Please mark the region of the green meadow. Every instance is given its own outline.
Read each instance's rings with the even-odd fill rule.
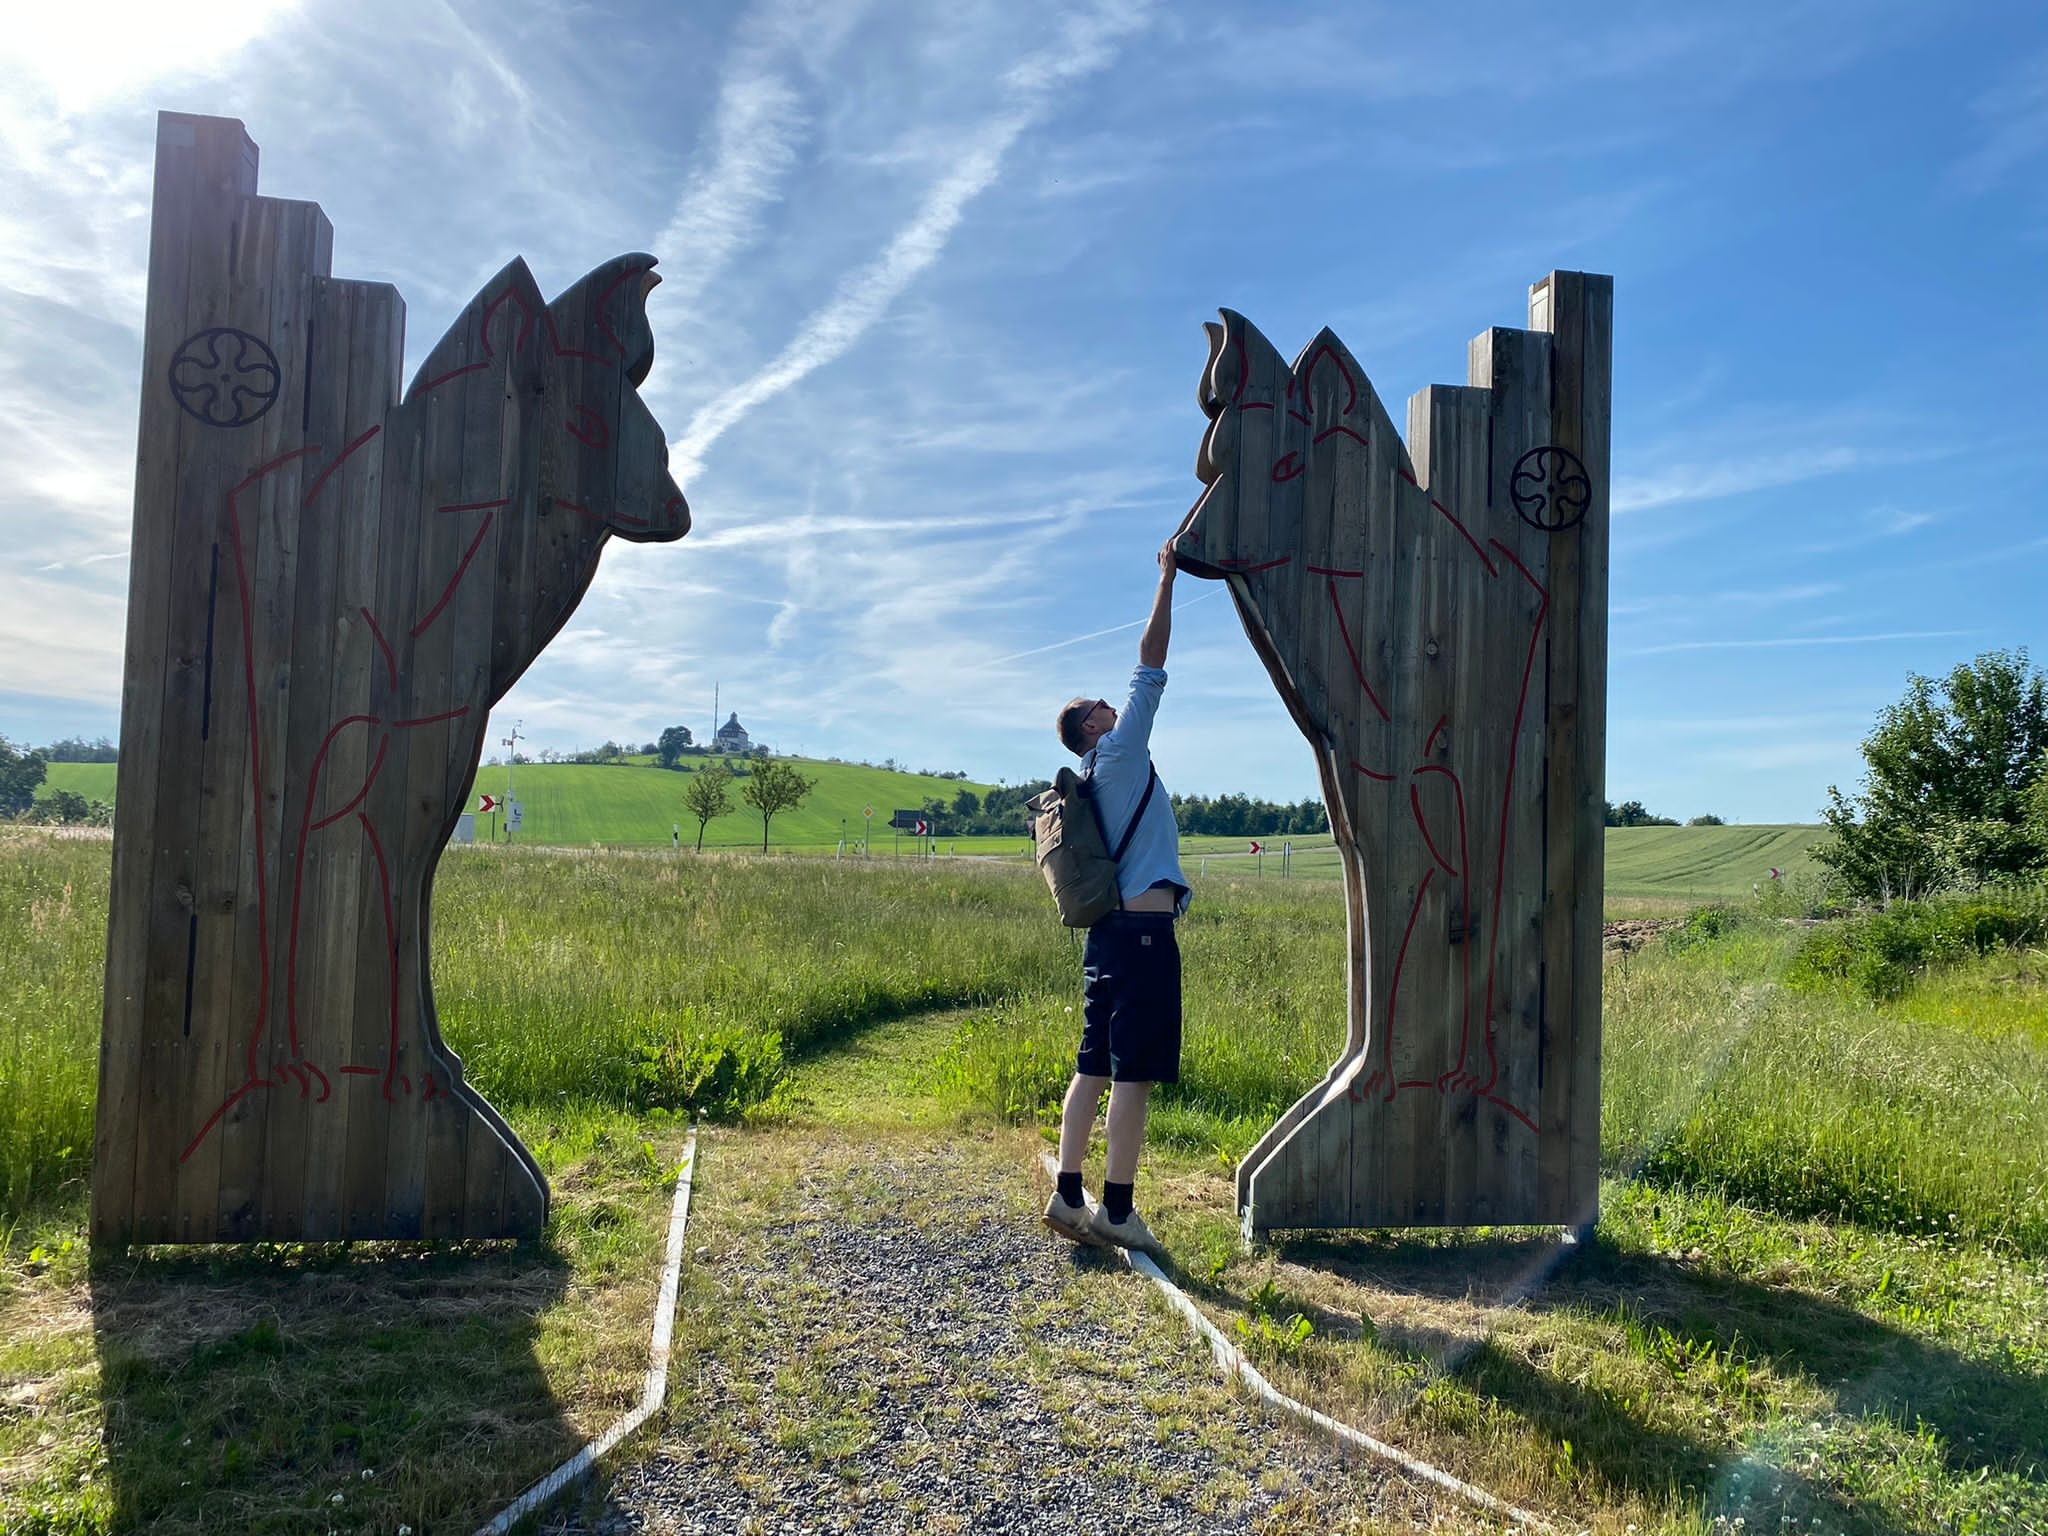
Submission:
[[[1790,888],[1809,884],[1816,872],[1807,850],[1826,833],[1821,825],[1608,828],[1606,835],[1606,894],[1610,910],[1673,911],[1704,902],[1742,899],[1769,886],[1773,867]],[[678,827],[683,848],[694,849],[697,827],[681,802],[689,776],[636,762],[628,765],[522,765],[510,771],[525,812],[517,841],[530,845],[651,849],[669,847]],[[817,785],[802,807],[776,816],[768,829],[770,850],[830,854],[844,835],[852,847],[867,828],[871,853],[877,857],[914,856],[916,839],[897,835],[888,824],[895,809],[915,810],[931,797],[949,801],[963,788],[983,796],[991,786],[844,763],[792,759]],[[1280,879],[1282,839],[1263,837],[1264,859],[1251,855],[1247,837],[1184,837],[1182,854],[1192,876]],[[735,810],[705,828],[705,850],[760,849],[763,834],[759,816],[738,801],[735,783]],[[52,764],[46,784],[110,802],[114,797],[115,764]],[[1294,838],[1289,878],[1335,880],[1339,858],[1329,837]],[[1030,848],[1018,837],[939,838],[938,853],[1024,859]],[[478,772],[472,793],[505,794],[505,768],[486,767]],[[493,831],[489,817],[480,817],[477,836],[485,840]],[[684,758],[694,772],[712,759]]]
[[[1749,1510],[1751,1530],[2027,1532],[2048,1520],[2048,1186],[2048,994],[2039,950],[2001,949],[1917,973],[1895,998],[1787,974],[1806,932],[1738,901],[1608,960],[1603,1030],[1603,1220],[1590,1256],[1540,1304],[1487,1311],[1483,1340],[1437,1270],[1533,1263],[1526,1233],[1284,1238],[1262,1257],[1237,1250],[1228,1170],[1274,1115],[1323,1072],[1343,1037],[1340,897],[1335,881],[1233,875],[1208,879],[1182,930],[1190,1005],[1182,1080],[1157,1095],[1146,1187],[1187,1286],[1292,1391],[1522,1500],[1587,1512],[1587,1529],[1727,1536],[1714,1510]],[[618,1363],[584,1413],[631,1391],[646,1302],[606,1277],[645,1274],[658,1212],[677,1114],[695,1112],[802,1136],[819,1101],[857,1107],[871,1136],[916,1123],[1018,1138],[1043,1134],[1071,1072],[1080,954],[1031,871],[1017,862],[563,853],[500,846],[448,858],[437,884],[434,965],[444,1030],[474,1081],[540,1149],[564,1198],[549,1240],[561,1279],[513,1263],[520,1282],[608,1300],[609,1323],[582,1322],[586,1299],[541,1307],[539,1374],[518,1339],[477,1329],[445,1338],[451,1384],[490,1370],[490,1348],[522,1368],[534,1463],[546,1466],[591,1349]],[[176,1451],[129,1434],[110,1494],[95,1449],[108,1414],[165,1427],[219,1420],[205,1485],[297,1500],[295,1419],[277,1417],[277,1382],[300,1414],[371,1362],[297,1303],[296,1266],[370,1291],[396,1331],[415,1327],[403,1273],[359,1282],[281,1249],[237,1284],[276,1288],[289,1324],[250,1323],[235,1348],[92,1364],[91,1339],[35,1332],[80,1307],[109,845],[16,830],[0,838],[0,1297],[19,1340],[0,1353],[0,1390],[56,1394],[58,1419],[0,1418],[0,1458],[34,1470],[19,1503],[0,1477],[0,1513],[44,1510],[42,1530],[113,1531],[137,1499],[162,1498],[194,1532],[210,1518]],[[490,1487],[450,1445],[444,1476],[403,1391],[353,1386],[332,1464],[346,1478],[362,1443],[407,1482],[404,1506],[473,1512]],[[842,1060],[869,1086],[840,1092]],[[471,1393],[444,1417],[486,1410]]]
[[[772,1089],[776,1065],[883,1020],[944,1007],[970,1010],[939,1070],[958,1099],[1005,1117],[1039,1113],[1065,1085],[1079,936],[1060,927],[1030,870],[996,861],[581,857],[498,847],[447,858],[435,887],[435,977],[444,1031],[483,1092],[512,1106],[581,1099],[610,1109],[646,1106],[689,1080],[742,1071]],[[2048,1254],[2048,1191],[2038,1176],[2039,1148],[2048,1145],[2048,1003],[2038,988],[2018,988],[1996,1031],[1929,1001],[1933,979],[1877,1012],[1861,994],[1782,985],[1799,930],[1760,918],[1706,924],[1713,937],[1682,953],[1656,944],[1610,975],[1604,1096],[1607,1161],[1801,1213],[1956,1230],[2029,1253]],[[1343,1035],[1341,933],[1333,882],[1237,878],[1208,883],[1184,925],[1191,1012],[1184,1077],[1158,1103],[1158,1131],[1170,1140],[1233,1157],[1327,1065]],[[89,1150],[108,845],[15,833],[0,846],[0,1216],[77,1198]]]

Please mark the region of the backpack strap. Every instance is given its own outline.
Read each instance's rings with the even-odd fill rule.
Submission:
[[[1137,830],[1157,784],[1156,768],[1148,762],[1148,783],[1135,812],[1111,855],[1113,863],[1119,864]],[[1095,763],[1091,761],[1081,777],[1086,795],[1095,806],[1098,822],[1102,819],[1092,780]],[[1118,896],[1118,911],[1124,910],[1124,901],[1119,887]]]
[[[1112,855],[1113,862],[1120,862],[1141,821],[1157,783],[1156,769],[1148,765],[1148,782],[1137,808],[1123,836]]]

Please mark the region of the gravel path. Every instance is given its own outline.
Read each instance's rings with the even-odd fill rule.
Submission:
[[[1486,1528],[1378,1467],[1346,1467],[1328,1442],[1266,1417],[1209,1374],[1207,1358],[1141,1280],[1097,1254],[1056,1240],[1037,1223],[1037,1192],[1013,1142],[953,1138],[878,1146],[791,1136],[727,1135],[705,1156],[667,1426],[654,1452],[546,1528],[557,1533],[909,1532],[1194,1533]]]

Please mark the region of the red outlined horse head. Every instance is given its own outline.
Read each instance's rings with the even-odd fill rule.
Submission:
[[[422,364],[406,397],[405,408],[421,408],[438,391],[459,380],[485,377],[503,381],[508,407],[531,422],[540,452],[532,468],[529,511],[550,514],[559,508],[588,527],[637,542],[669,541],[685,536],[692,521],[685,496],[667,472],[666,436],[638,392],[655,355],[646,298],[659,281],[652,255],[629,252],[601,264],[547,304],[524,261],[516,258],[486,283]],[[513,463],[464,464],[460,501],[504,494]]]
[[[1249,320],[1223,309],[1221,324],[1205,325],[1210,353],[1198,387],[1198,401],[1210,420],[1195,466],[1206,489],[1179,529],[1175,546],[1182,564],[1197,576],[1229,577],[1242,602],[1259,607],[1265,593],[1297,595],[1293,587],[1314,568],[1355,569],[1361,561],[1363,529],[1356,519],[1302,515],[1311,502],[1337,496],[1340,480],[1355,477],[1359,455],[1383,457],[1407,473],[1407,455],[1361,369],[1335,334],[1324,328],[1289,365]]]

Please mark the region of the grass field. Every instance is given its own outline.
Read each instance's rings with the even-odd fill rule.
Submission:
[[[1608,828],[1605,888],[1609,904],[1650,911],[1747,896],[1777,868],[1788,882],[1810,877],[1816,870],[1806,850],[1826,833],[1816,825],[1760,825],[1696,828]],[[519,840],[529,845],[635,848],[670,847],[672,827],[680,826],[683,847],[695,847],[696,825],[680,803],[687,776],[647,766],[556,765],[521,766],[512,772],[525,812]],[[856,841],[868,827],[871,851],[878,857],[916,853],[915,839],[898,838],[887,825],[895,809],[917,809],[927,798],[951,799],[962,787],[982,796],[990,786],[796,758],[800,771],[819,782],[804,806],[776,817],[768,830],[771,850],[831,852],[843,836]],[[1247,838],[1192,836],[1182,839],[1189,873],[1279,879],[1281,839],[1266,837],[1264,861],[1249,856]],[[47,786],[112,801],[115,764],[54,764],[48,769]],[[707,849],[759,849],[762,830],[758,815],[743,807],[706,828]],[[1295,838],[1289,874],[1302,879],[1335,879],[1338,857],[1328,837]],[[1023,859],[1030,849],[1020,837],[940,838],[939,853]],[[487,767],[478,773],[475,790],[503,795],[505,769]],[[860,814],[869,805],[876,811],[871,823]],[[478,837],[492,830],[483,817]],[[710,760],[689,757],[694,768]]]
[[[672,826],[680,825],[684,847],[695,846],[696,824],[681,802],[688,775],[651,766],[523,765],[512,770],[514,787],[525,809],[520,841],[573,846],[669,847]],[[983,795],[990,786],[849,764],[786,758],[817,785],[802,806],[774,817],[769,829],[770,848],[835,846],[842,835],[855,840],[867,824],[877,849],[890,840],[889,819],[896,809],[918,810],[928,797],[950,801],[962,788]],[[761,818],[739,798],[740,781],[732,786],[733,813],[710,822],[705,832],[705,848],[761,848]],[[478,772],[474,791],[502,795],[506,769],[486,767]],[[691,756],[682,760],[693,771],[713,760]],[[875,812],[871,824],[861,814],[870,805]]]
[[[583,847],[670,847],[672,826],[680,825],[685,847],[694,846],[697,826],[681,802],[688,775],[637,763],[625,765],[546,764],[520,765],[510,771],[525,814],[518,840],[530,844]],[[963,788],[983,796],[991,786],[865,766],[789,758],[817,786],[801,807],[775,816],[770,827],[771,848],[830,847],[843,835],[856,840],[864,827],[863,808],[873,806],[872,844],[878,852],[893,842],[888,822],[895,809],[918,810],[929,797],[950,801]],[[44,794],[62,788],[111,803],[115,798],[116,764],[51,764],[46,771]],[[706,827],[705,848],[760,848],[762,835],[760,817],[740,800],[736,781],[731,796],[736,810]],[[489,766],[479,769],[472,791],[504,796],[507,769]],[[687,756],[683,762],[694,770],[715,759]],[[998,839],[1004,852],[1020,845],[1022,839]],[[478,837],[488,836],[488,818],[479,818]]]
[[[42,798],[57,790],[68,790],[79,794],[88,800],[99,800],[111,804],[115,799],[118,763],[53,763],[46,766],[45,781],[37,798]]]
[[[1473,1263],[1527,1275],[1538,1262],[1520,1237],[1291,1239],[1266,1260],[1235,1255],[1228,1164],[1327,1063],[1343,1034],[1337,889],[1332,882],[1231,879],[1206,886],[1183,931],[1191,1006],[1183,1076],[1154,1110],[1154,1207],[1193,1288],[1262,1352],[1262,1364],[1331,1411],[1368,1419],[1452,1466],[1548,1506],[1595,1510],[1592,1528],[1701,1535],[1715,1512],[1748,1511],[1750,1529],[2025,1532],[2048,1523],[2048,1194],[2038,1171],[2048,1136],[2048,1000],[2038,955],[1999,954],[1926,979],[1883,1007],[1849,991],[1792,992],[1780,980],[1798,930],[1753,917],[1683,948],[1659,940],[1607,970],[1603,1084],[1604,1258],[1542,1306],[1466,1295]],[[577,1146],[629,1143],[650,1102],[679,1102],[736,1061],[760,1102],[800,1116],[786,1069],[863,1038],[896,1041],[889,1074],[948,1124],[1037,1127],[1070,1072],[1079,954],[1029,871],[999,863],[579,857],[515,848],[452,859],[436,892],[436,973],[446,1032],[473,1076],[583,1199],[545,1297],[432,1343],[452,1379],[510,1349],[533,1404],[572,1390],[578,1334],[558,1307],[589,1307],[608,1259],[576,1257],[635,1208],[574,1171]],[[388,1386],[321,1420],[318,1382],[376,1375],[300,1309],[185,1342],[42,1341],[38,1319],[78,1318],[108,847],[16,833],[0,841],[0,1298],[16,1341],[0,1358],[0,1401],[64,1405],[0,1413],[0,1464],[45,1468],[39,1500],[99,1490],[103,1515],[36,1529],[118,1530],[122,1487],[155,1489],[196,1530],[211,1499],[269,1486],[291,1433],[321,1435],[323,1479],[371,1432],[382,1465],[432,1508],[469,1511],[477,1479],[453,1486],[413,1457],[437,1454]],[[115,1472],[98,1452],[103,1423],[144,1423],[152,1436],[203,1414],[221,1423],[192,1494],[177,1491],[178,1447],[127,1433]]]

